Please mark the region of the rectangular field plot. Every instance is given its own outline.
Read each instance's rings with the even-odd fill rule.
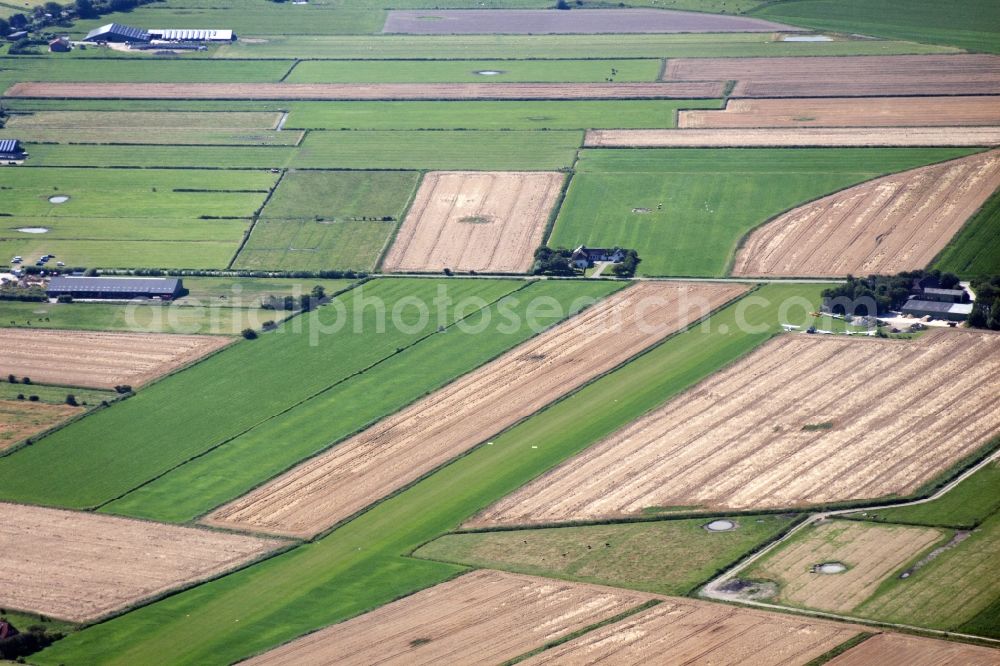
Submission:
[[[746,291],[745,285],[699,285],[647,282],[624,290],[543,333],[412,405],[214,512],[204,520],[207,524],[305,536],[314,536],[479,444],[486,438],[514,424],[567,393],[616,366]]]
[[[583,137],[580,131],[521,132],[513,131],[326,131],[312,133],[304,140],[292,159],[292,166],[300,168],[354,168],[514,170],[552,170],[571,166]]]
[[[612,663],[638,666],[653,661],[659,663],[753,664],[757,666],[775,666],[792,663],[805,664],[844,643],[861,632],[860,627],[709,603],[688,599],[667,599],[653,608],[590,632],[522,662],[531,665],[543,664]]]
[[[607,149],[582,151],[549,241],[550,246],[622,247],[635,249],[643,260],[638,269],[643,275],[723,276],[743,236],[756,226],[799,204],[888,173],[969,154],[961,149],[857,149]]]
[[[1000,93],[1000,57],[982,54],[937,56],[861,56],[855,57],[670,59],[664,72],[664,80],[738,80],[732,93],[733,97],[822,97],[920,95],[975,95]]]
[[[732,274],[740,276],[833,276],[887,274],[920,269],[930,264],[1000,185],[1000,150],[972,156],[895,174],[854,186],[787,212],[755,230],[745,239],[735,259]]]
[[[225,269],[239,247],[239,235],[245,227],[245,223],[241,223],[236,237],[222,241],[218,240],[179,240],[165,241],[157,240],[145,241],[102,239],[98,240],[77,239],[71,240],[38,240],[38,234],[32,234],[29,240],[11,239],[0,239],[0,255],[14,256],[18,255],[35,258],[47,253],[55,256],[69,267],[124,268],[148,267],[153,268]],[[110,227],[105,230],[111,232],[115,227]],[[193,225],[203,221],[192,221]]]
[[[531,268],[534,250],[542,244],[546,225],[565,178],[563,173],[525,172],[433,172],[426,175],[411,207],[383,263],[386,272],[438,272],[445,269],[494,273],[525,273]]]
[[[1000,392],[997,380],[1000,363],[1000,334],[948,330],[929,333],[914,342],[838,338],[791,334],[773,340],[736,364],[706,380],[481,513],[470,522],[476,525],[544,523],[637,515],[656,507],[723,507],[745,509],[797,506],[911,494],[1000,432]],[[965,409],[956,411],[949,406],[954,391],[962,392]]]
[[[212,169],[211,176],[215,176],[223,170],[261,170],[288,166],[297,148],[290,146],[222,146],[116,145],[30,144],[29,149],[33,166],[58,167],[154,167],[164,169],[175,167],[199,169],[202,177],[209,177],[205,170]],[[188,172],[196,176],[199,172]]]
[[[353,102],[292,102],[286,128],[333,129],[540,129],[636,128],[673,128],[678,109],[706,108],[718,109],[722,102],[716,99],[690,100],[609,100],[521,101]]]
[[[743,573],[754,580],[775,581],[777,589],[773,599],[781,603],[839,613],[850,613],[872,595],[879,586],[908,562],[944,537],[944,532],[935,528],[892,525],[874,526],[852,521],[833,521],[809,527]],[[825,564],[845,567],[838,572],[826,573],[820,567]]]
[[[84,411],[83,407],[76,407],[65,404],[50,404],[25,400],[9,399],[5,396],[0,402],[0,453],[22,440],[44,431]],[[24,386],[22,391],[25,396],[35,394],[34,386]]]
[[[287,172],[260,215],[264,219],[304,219],[322,221],[368,221],[374,219],[382,221],[399,221],[419,181],[419,172],[382,171],[343,172],[339,171],[291,171]]]
[[[325,221],[268,219],[257,221],[246,244],[240,252],[232,267],[242,269],[319,270],[329,269],[371,271],[397,228],[398,223],[393,221],[375,221],[337,220]]]
[[[806,147],[927,146],[992,146],[1000,144],[1000,127],[978,127],[850,128],[819,128],[809,127],[795,128],[711,129],[649,130],[594,130],[587,133],[585,145],[589,147],[652,147],[656,148],[711,147]]]
[[[1000,664],[1000,657],[995,649],[942,640],[936,640],[909,635],[892,633],[885,633],[872,637],[828,662],[832,666],[867,666],[878,663],[888,663],[909,664],[913,666],[937,666],[943,664]]]
[[[308,663],[373,664],[503,663],[589,626],[636,608],[649,600],[648,596],[616,589],[569,583],[491,571],[477,571],[425,590],[345,622],[328,627],[244,662],[248,666],[261,663],[273,666]]]
[[[963,277],[973,277],[1000,274],[1000,245],[994,241],[1000,236],[1000,190],[992,194],[943,251],[933,267],[955,273]]]
[[[678,128],[825,127],[910,127],[988,125],[1000,125],[1000,98],[989,96],[949,97],[895,98],[871,98],[860,101],[852,98],[802,99],[740,99],[730,100],[723,111],[706,111],[686,110],[679,113]]]
[[[278,82],[292,66],[292,61],[262,60],[251,62],[227,61],[204,59],[155,59],[147,57],[113,58],[99,60],[83,57],[34,58],[5,58],[1,81],[67,82],[120,83],[157,82],[186,83],[207,82]],[[134,25],[134,18],[130,15],[123,23]],[[102,19],[98,26],[110,22]]]
[[[659,58],[638,60],[457,60],[453,61],[397,60],[390,62],[368,61],[301,61],[284,81],[292,83],[407,83],[419,82],[434,83],[461,82],[601,82],[611,79],[624,82],[656,81],[662,62]]]
[[[0,333],[3,350],[0,354],[0,371],[44,383],[99,388],[112,388],[120,384],[139,386],[198,359],[229,344],[230,338],[202,336],[167,336],[147,334],[77,332],[48,330],[43,331],[3,328]]]
[[[99,515],[12,504],[0,504],[0,539],[4,544],[0,558],[7,582],[0,591],[0,602],[3,606],[77,622],[90,622],[167,592],[247,564],[284,544],[280,541]]]

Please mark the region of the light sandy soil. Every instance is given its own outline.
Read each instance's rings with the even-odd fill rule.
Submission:
[[[777,57],[669,59],[663,76],[665,80],[677,81],[734,80],[738,82],[732,92],[732,97],[813,97],[931,95],[980,95],[1000,93],[1000,57],[993,55],[960,54],[944,55]]]
[[[854,147],[875,146],[879,147],[906,146],[928,147],[935,146],[989,146],[1000,145],[1000,127],[962,127],[812,128],[707,129],[587,130],[584,146],[591,147],[821,147],[827,146]]]
[[[0,452],[25,438],[48,429],[83,411],[82,407],[16,400],[0,400]],[[25,395],[30,395],[32,386],[25,386]]]
[[[778,601],[792,605],[839,613],[850,613],[873,594],[880,583],[945,535],[940,531],[929,527],[890,526],[848,521],[831,521],[817,525],[804,535],[793,540],[744,573],[753,580],[763,579],[776,581],[780,584]],[[835,574],[813,573],[812,566],[836,561],[847,566],[847,571]]]
[[[859,99],[849,98],[790,99],[730,99],[723,111],[701,110],[680,110],[678,116],[678,128],[762,128],[785,127],[908,127],[1000,125],[1000,98],[988,96],[950,97],[918,97],[908,98],[894,97]]]
[[[642,282],[615,294],[364,431],[210,514],[204,521],[209,524],[303,537],[313,536],[415,480],[624,361],[746,291],[745,284]]]
[[[1000,150],[894,174],[855,186],[784,213],[751,233],[737,253],[732,272],[735,276],[832,276],[890,274],[926,267],[1000,185]]]
[[[531,270],[534,250],[542,244],[547,220],[559,194],[565,175],[557,172],[431,172],[425,176],[412,205],[383,264],[385,272],[428,271],[439,272],[443,269],[497,273],[523,273]]]
[[[1000,664],[1000,651],[990,648],[900,634],[890,633],[876,635],[828,662],[828,666],[870,666],[875,663],[884,666],[945,666],[978,665],[983,666]]]
[[[453,580],[422,591],[345,622],[328,627],[244,662],[272,666],[310,664],[366,665],[373,664],[500,664],[576,631],[639,606],[651,599],[651,595],[612,588],[559,581],[487,570],[464,574]]]
[[[0,375],[14,374],[40,383],[97,388],[111,388],[122,383],[137,387],[200,358],[231,343],[233,338],[221,336],[179,335],[142,333],[122,333],[56,330],[34,330],[19,328],[0,328]]]
[[[612,99],[647,98],[721,98],[724,85],[722,81],[685,81],[660,83],[461,83],[319,84],[275,83],[90,83],[68,82],[20,82],[10,87],[4,95],[10,97],[37,97],[111,99],[242,99],[275,100],[309,99],[320,100],[499,99]]]
[[[639,515],[649,507],[681,506],[748,510],[907,495],[1000,432],[1000,333],[937,329],[912,342],[785,333],[729,368],[716,374],[470,519],[468,526],[545,523]]]
[[[0,569],[3,573],[3,584],[0,588],[0,606],[78,622],[89,622],[175,588],[214,576],[252,561],[283,544],[278,541],[82,512],[66,511],[32,506],[0,503]]]
[[[527,665],[548,664],[590,664],[603,663],[619,665],[670,664],[752,664],[758,666],[804,664],[845,642],[859,633],[859,627],[692,600],[667,598],[657,606],[543,652],[523,662]]]

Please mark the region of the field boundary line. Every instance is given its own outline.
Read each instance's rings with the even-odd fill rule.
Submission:
[[[413,188],[409,194],[406,204],[401,214],[400,218],[397,222],[393,231],[385,241],[375,262],[372,268],[373,271],[381,271],[385,259],[389,251],[394,244],[401,228],[407,217],[414,202],[425,177],[431,171],[427,170],[416,170],[418,177]]]
[[[231,270],[248,242],[253,231],[264,209],[277,190],[284,178],[288,170],[287,167],[281,169],[278,177],[261,204],[252,215],[248,227],[244,230],[241,241],[232,257],[226,265],[225,270]]]
[[[288,77],[289,77],[299,64],[301,60],[297,58],[293,60],[291,65],[285,73],[281,78],[279,78],[278,82],[285,82]]]

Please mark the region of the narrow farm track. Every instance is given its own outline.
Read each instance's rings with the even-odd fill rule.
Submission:
[[[982,127],[884,127],[830,128],[808,127],[725,129],[679,129],[587,130],[584,146],[592,148],[660,148],[709,147],[713,148],[740,147],[924,147],[992,146],[1000,145],[1000,126]]]
[[[641,282],[587,309],[431,395],[205,517],[206,524],[310,538],[412,482],[559,398],[620,364],[746,291],[746,285],[723,285]]]

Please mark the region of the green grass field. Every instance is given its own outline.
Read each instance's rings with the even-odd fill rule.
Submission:
[[[9,383],[5,375],[0,382],[0,400],[14,400],[21,394],[28,396],[33,395],[38,396],[40,402],[51,404],[65,404],[67,395],[72,393],[81,405],[90,406],[96,406],[103,400],[110,400],[118,396],[115,392],[90,389],[72,388],[51,385],[37,384]],[[0,304],[7,303],[0,300]]]
[[[403,492],[383,502],[325,538],[239,572],[199,586],[71,636],[32,658],[38,664],[78,663],[99,660],[109,663],[145,663],[168,650],[176,663],[231,662],[442,581],[461,571],[461,567],[409,558],[403,555],[448,531],[479,510],[749,351],[779,330],[778,309],[781,300],[800,295],[818,303],[821,285],[768,285],[753,294],[765,298],[768,306],[747,308],[746,323],[765,325],[761,333],[743,334],[736,324],[736,305],[713,316],[711,325],[679,334],[647,354],[536,415],[495,439],[494,446],[479,448]],[[182,630],[187,640],[177,643],[176,636]]]
[[[337,221],[365,217],[391,217],[396,220],[400,219],[419,182],[420,176],[418,172],[378,171],[358,172],[326,171],[291,171],[286,174],[261,213],[261,218],[286,220],[305,219],[313,220],[319,218],[324,221]]]
[[[977,51],[1000,53],[1000,43],[997,39],[997,29],[1000,24],[1000,5],[990,0],[961,0],[948,6],[946,10],[936,0],[792,0],[767,4],[750,13],[757,17],[786,22],[816,29],[851,33],[856,32],[888,38],[951,46]]]
[[[257,221],[247,242],[233,264],[234,268],[255,270],[259,269],[302,270],[343,270],[372,271],[398,226],[398,222],[378,221],[356,221],[352,220],[321,222],[310,220],[290,220],[271,219]]]
[[[6,123],[6,128],[19,130],[42,129],[140,129],[144,130],[157,129],[201,130],[220,129],[275,129],[282,114],[274,111],[239,111],[206,113],[194,111],[129,111],[41,110],[31,113],[11,116]]]
[[[722,100],[626,100],[542,101],[450,101],[416,102],[294,102],[289,105],[290,113],[286,128],[327,129],[515,129],[668,128],[675,128],[677,110],[699,108],[717,109],[722,107]]]
[[[643,260],[638,269],[643,275],[723,276],[741,238],[750,230],[785,210],[835,191],[884,174],[968,154],[968,149],[665,149],[583,150],[548,244],[552,246],[620,246],[636,249]]]
[[[201,174],[205,178],[212,178],[216,171],[231,169],[250,170],[277,168],[288,166],[297,149],[289,146],[173,146],[157,145],[153,146],[69,145],[29,144],[31,167],[145,167],[165,168],[176,167],[198,169],[205,171],[212,170],[211,174]]]
[[[970,219],[959,233],[946,247],[934,263],[934,267],[944,271],[948,271],[967,278],[1000,274],[1000,216],[1000,191],[993,193],[980,210]]]
[[[0,140],[13,138],[32,143],[107,144],[218,145],[285,146],[296,145],[302,138],[304,133],[291,131],[220,129],[213,130],[199,129],[131,129],[81,128],[77,129],[59,128],[36,128],[28,129],[13,128],[0,130]]]
[[[768,515],[764,516],[739,516],[737,529],[729,532],[709,532],[703,527],[711,519],[675,520],[625,524],[488,532],[446,535],[416,550],[413,556],[479,568],[499,569],[528,574],[622,587],[675,596],[688,594],[756,547],[771,540],[792,524],[793,517]]]
[[[6,255],[10,257],[18,255],[35,259],[42,254],[48,253],[54,255],[70,267],[125,268],[145,267],[191,269],[221,269],[226,267],[238,248],[238,241],[144,241],[86,240],[38,240],[33,238],[25,240],[0,240],[0,256]]]
[[[616,82],[657,81],[663,62],[658,59],[637,59],[633,60],[463,60],[447,61],[407,60],[383,61],[305,61],[298,64],[285,81],[292,83],[300,83],[451,82],[603,82],[610,78]],[[482,71],[497,73],[488,75],[477,74]]]
[[[310,133],[292,157],[291,166],[300,168],[449,169],[496,170],[548,170],[571,167],[583,138],[580,131],[521,132],[491,131],[328,131]]]
[[[250,62],[182,58],[165,60],[147,56],[121,57],[96,61],[92,58],[71,56],[67,57],[6,57],[0,74],[0,82],[5,82],[4,89],[12,83],[20,81],[150,82],[177,83],[200,82],[277,82],[291,69],[292,61],[273,60]],[[108,23],[107,19],[101,18],[97,25]],[[130,17],[125,23],[131,25],[134,19]],[[101,51],[95,47],[90,48],[94,53]]]
[[[401,298],[413,295],[429,300],[437,294],[437,280],[383,280],[338,297],[347,309],[342,318],[335,304],[319,309],[316,317],[299,319],[255,341],[241,342],[179,374],[175,374],[139,392],[137,396],[38,443],[28,451],[6,459],[0,469],[4,496],[31,498],[39,502],[84,507],[107,501],[181,462],[255,425],[397,352],[435,329],[436,322],[428,322],[419,330],[403,331],[389,325],[384,334],[374,334],[381,316],[375,305],[353,315],[356,294],[385,303],[389,309]],[[492,282],[454,281],[448,284],[456,299],[475,294],[492,301],[521,285],[513,280]],[[323,327],[332,328],[339,320],[347,330],[335,335],[321,333]],[[18,473],[15,468],[36,469],[39,463],[47,470],[45,475]],[[66,481],[84,472],[90,477],[86,485]],[[81,457],[63,455],[68,447],[87,454]],[[416,315],[412,312],[402,314],[405,322],[412,323]],[[444,314],[450,322],[453,311]]]

